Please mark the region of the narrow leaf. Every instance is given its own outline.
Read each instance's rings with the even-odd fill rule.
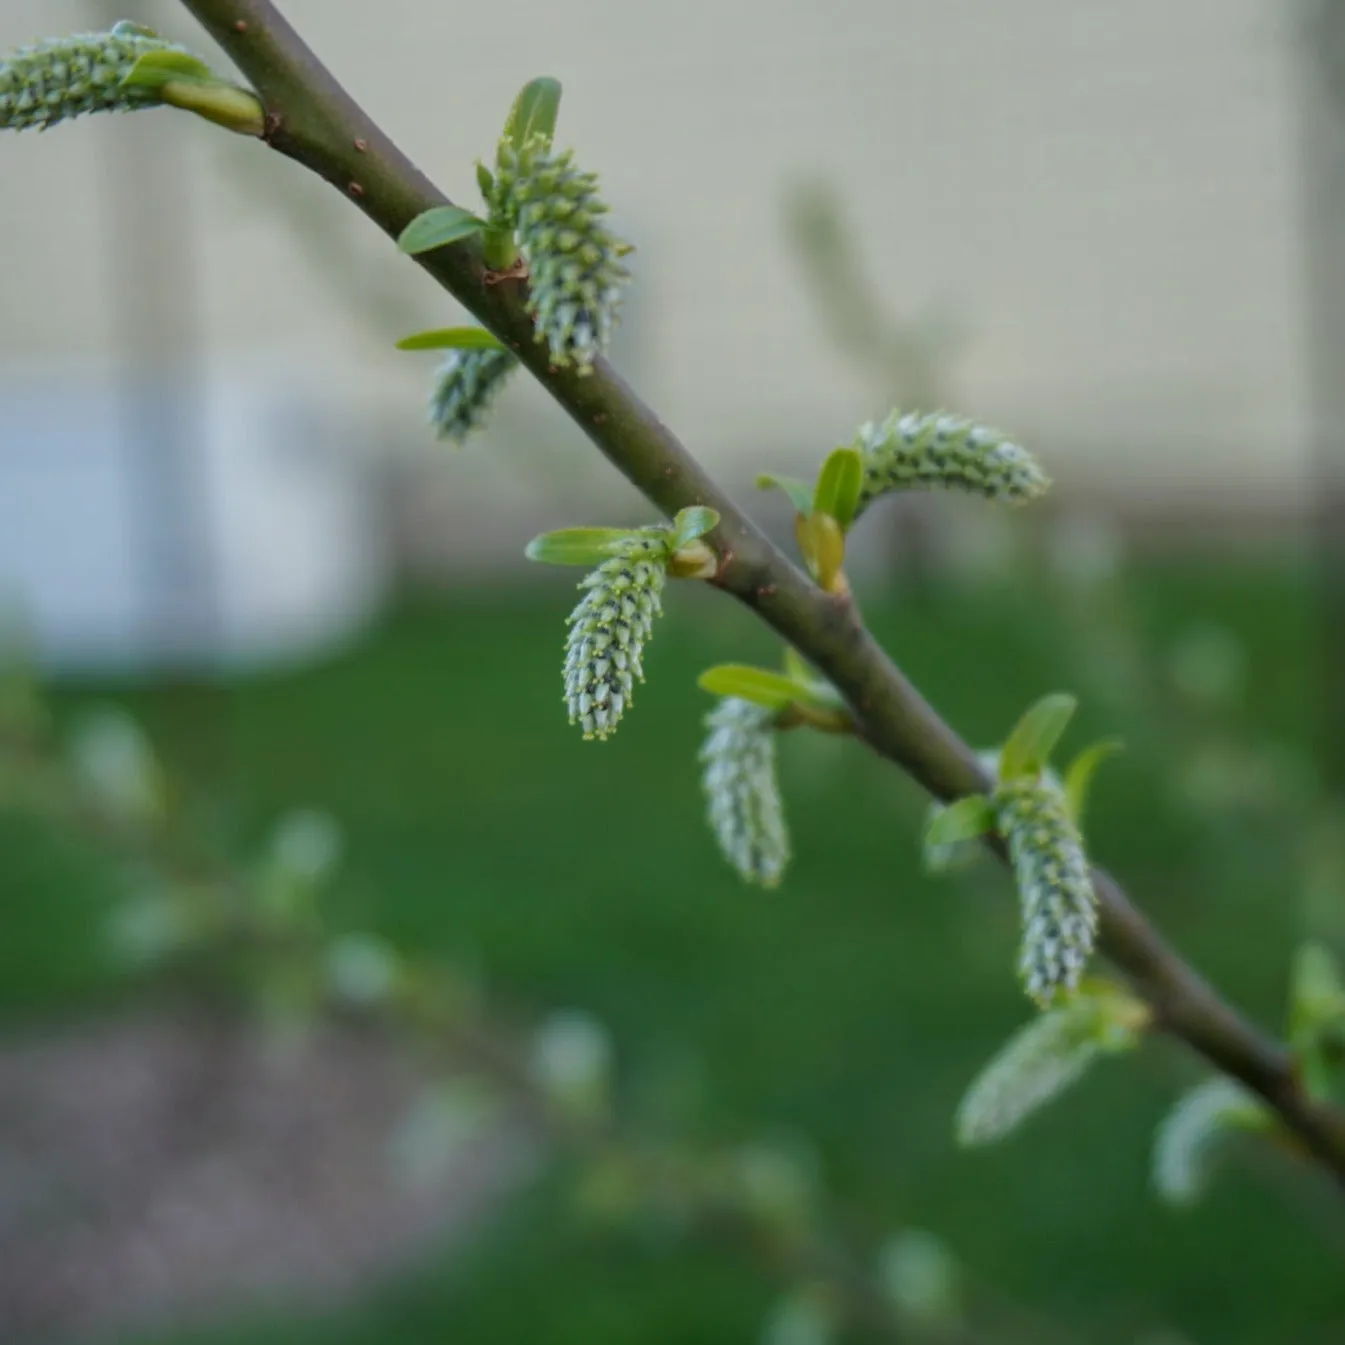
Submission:
[[[945,809],[944,805],[936,803],[930,805],[926,813],[925,830],[922,837],[921,856],[924,870],[931,875],[941,875],[949,873],[968,865],[977,855],[978,847],[973,840],[964,840],[943,844],[930,835],[929,829]]]
[[[849,712],[844,699],[834,686],[818,674],[792,647],[786,646],[783,661],[784,672],[807,697],[809,704],[819,709],[844,713],[849,718]]]
[[[471,213],[455,206],[442,206],[432,208],[415,217],[402,232],[398,239],[398,249],[409,255],[418,255],[461,240],[470,236],[486,227],[485,222]]]
[[[781,709],[798,700],[807,697],[807,689],[782,674],[769,670],[746,665],[725,664],[714,667],[701,674],[697,683],[703,690],[719,696],[739,698],[772,709]]]
[[[989,799],[984,795],[977,794],[961,798],[939,810],[930,820],[925,837],[926,846],[936,847],[952,845],[977,838],[992,830],[995,824],[995,812]]]
[[[169,49],[149,51],[140,56],[121,82],[122,87],[157,88],[171,81],[217,84],[223,83],[205,62],[186,52]]]
[[[720,516],[716,510],[703,506],[685,508],[679,511],[673,521],[674,535],[672,544],[674,549],[682,547],[712,531],[720,523]]]
[[[558,80],[550,77],[540,77],[531,81],[521,90],[512,107],[505,125],[504,138],[510,141],[516,149],[521,149],[528,140],[535,136],[542,136],[550,147],[556,125],[562,89]]]
[[[1106,739],[1098,742],[1081,751],[1072,761],[1065,773],[1064,784],[1069,811],[1077,827],[1082,824],[1088,794],[1094,774],[1103,762],[1123,749],[1123,745],[1119,739]]]
[[[1308,1090],[1315,1097],[1329,1093],[1333,1071],[1330,1059],[1338,1047],[1345,1042],[1345,990],[1338,963],[1332,950],[1318,942],[1310,940],[1300,945],[1294,957],[1290,993],[1289,1036]]]
[[[589,527],[558,530],[540,535],[532,540],[525,549],[525,557],[536,562],[559,565],[594,566],[614,555],[621,544],[631,538],[632,530],[626,529]]]
[[[471,327],[454,327],[426,330],[406,337],[397,342],[396,349],[410,351],[451,349],[478,350],[504,350],[504,346],[493,334],[483,328]]]
[[[761,474],[756,479],[756,486],[762,489],[777,488],[785,492],[798,513],[805,515],[811,514],[813,507],[813,491],[810,486],[796,478],[772,474]]]
[[[1040,699],[1023,714],[1002,749],[1000,763],[1000,781],[1007,782],[1039,772],[1046,764],[1054,747],[1064,732],[1077,707],[1077,698],[1065,693],[1056,693]]]
[[[479,160],[476,164],[476,175],[478,184],[483,200],[489,203],[493,197],[495,182],[494,176],[490,169]]]
[[[829,592],[837,592],[844,588],[843,569],[845,550],[845,538],[837,520],[827,513],[816,511],[809,514],[796,516],[796,536],[802,553],[810,572],[822,588]]]
[[[825,461],[820,472],[814,496],[814,509],[834,518],[843,531],[849,528],[856,514],[863,484],[863,463],[859,451],[848,447],[841,447],[834,450]]]

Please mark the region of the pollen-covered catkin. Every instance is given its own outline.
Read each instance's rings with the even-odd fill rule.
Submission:
[[[704,769],[701,780],[707,801],[707,820],[725,857],[744,880],[772,888],[779,883],[790,857],[789,838],[776,776],[774,711],[737,697],[724,697],[704,720],[709,732],[699,756]]]
[[[1050,1004],[1060,991],[1075,991],[1095,944],[1098,921],[1096,901],[1081,834],[1068,813],[1066,801],[1059,789],[1039,778],[1023,777],[998,786],[992,796],[998,831],[1007,841],[1019,891],[1022,913],[1022,940],[1018,969],[1028,995],[1043,1006]]]
[[[46,40],[19,49],[0,62],[0,128],[21,130],[36,127],[45,129],[67,119],[94,112],[135,110],[160,105],[159,91],[144,86],[123,87],[122,82],[142,55],[152,51],[184,51],[129,22],[120,22],[107,32],[82,34]]]
[[[662,611],[661,598],[672,548],[667,528],[653,527],[634,533],[620,543],[618,551],[580,582],[585,594],[570,616],[564,667],[564,695],[572,723],[579,723],[586,738],[604,739],[613,732],[632,700],[635,680],[643,680],[642,652],[652,633],[654,620]]]
[[[429,419],[438,437],[461,443],[482,424],[491,403],[508,376],[518,365],[517,357],[505,349],[462,349],[450,351],[437,370],[429,404]]]
[[[859,513],[880,496],[895,491],[919,488],[963,490],[999,502],[1020,503],[1039,497],[1049,488],[1050,482],[1030,452],[994,429],[942,412],[929,414],[895,411],[880,423],[863,425],[852,446],[862,455],[863,473]]]
[[[551,360],[559,366],[574,365],[581,373],[588,370],[597,354],[608,347],[618,317],[622,288],[630,276],[621,259],[632,249],[608,231],[602,219],[609,208],[599,199],[596,175],[577,168],[571,151],[554,152],[542,137],[535,137],[519,148],[506,140],[499,149],[492,196],[492,214],[514,229],[529,271],[528,309],[534,319],[538,340],[547,342]]]

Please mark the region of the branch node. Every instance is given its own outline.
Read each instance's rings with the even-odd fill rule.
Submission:
[[[487,286],[493,286],[509,280],[520,279],[527,279],[529,272],[527,260],[521,254],[509,267],[499,270],[487,269],[483,275],[483,283]]]

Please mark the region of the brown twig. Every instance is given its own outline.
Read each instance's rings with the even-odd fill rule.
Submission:
[[[933,710],[871,636],[851,607],[835,603],[775,548],[605,360],[597,360],[590,376],[550,366],[523,307],[524,285],[491,285],[478,243],[468,240],[420,256],[417,262],[510,348],[619,471],[668,517],[688,506],[708,505],[720,512],[721,526],[707,539],[724,561],[717,582],[757,614],[829,679],[849,704],[868,744],[907,771],[935,797],[945,800],[984,790],[988,784],[972,751]],[[336,81],[270,0],[182,0],[245,74],[267,108],[267,144],[321,176],[393,238],[423,210],[450,203]],[[1157,1024],[1261,1095],[1317,1159],[1345,1186],[1345,1112],[1309,1098],[1298,1083],[1288,1051],[1241,1017],[1171,948],[1108,874],[1096,870],[1093,877],[1102,915],[1102,948],[1154,1010]]]

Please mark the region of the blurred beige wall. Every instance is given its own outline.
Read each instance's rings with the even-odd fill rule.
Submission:
[[[831,444],[882,408],[822,335],[785,238],[780,201],[789,180],[819,173],[838,186],[858,227],[873,286],[907,312],[933,305],[953,315],[967,337],[950,375],[959,408],[1007,426],[1049,454],[1063,485],[1113,488],[1133,497],[1283,492],[1302,467],[1305,415],[1296,8],[1272,0],[677,0],[498,0],[474,4],[427,0],[288,0],[282,8],[358,98],[457,200],[473,198],[472,160],[489,152],[513,93],[531,75],[555,73],[567,86],[560,133],[598,171],[639,256],[623,360],[659,410],[705,458],[731,463]],[[104,358],[118,338],[107,269],[115,264],[108,200],[128,183],[152,204],[166,172],[189,183],[188,226],[193,303],[211,356],[314,371],[335,390],[415,422],[427,366],[388,349],[394,314],[364,323],[351,308],[383,302],[429,323],[455,315],[365,221],[256,147],[167,112],[72,125],[2,141],[6,206],[0,213],[0,280],[6,311],[0,359]],[[6,0],[0,8],[0,48],[85,26],[109,9],[72,0]],[[195,41],[187,16],[164,0],[125,0],[125,15]],[[312,255],[327,230],[345,264],[337,290]],[[284,180],[286,207],[250,199],[249,189]]]

